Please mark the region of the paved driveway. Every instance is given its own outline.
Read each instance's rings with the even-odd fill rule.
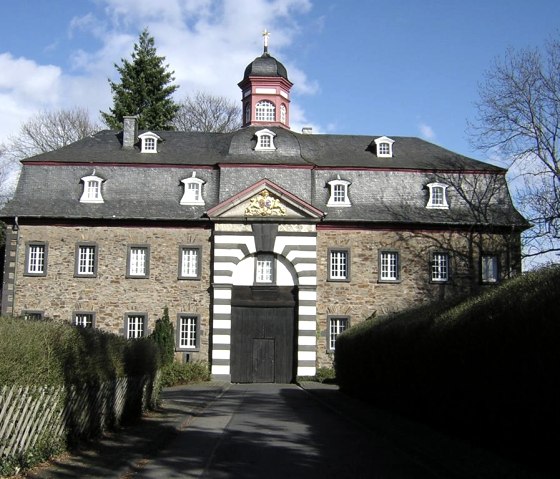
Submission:
[[[145,419],[141,423],[118,434],[112,435],[72,456],[61,457],[48,466],[32,471],[29,477],[47,479],[84,477],[147,478],[232,478],[249,479],[336,478],[415,479],[428,478],[451,479],[531,479],[545,477],[522,469],[489,453],[438,433],[424,426],[367,406],[340,393],[335,386],[307,383],[302,386],[266,384],[232,385],[224,383],[207,383],[164,390],[164,410]]]
[[[355,423],[348,421],[322,405],[310,395],[295,385],[252,384],[231,386],[223,396],[200,415],[153,461],[148,462],[140,473],[145,478],[197,477],[217,478],[371,478],[439,478],[427,468]]]

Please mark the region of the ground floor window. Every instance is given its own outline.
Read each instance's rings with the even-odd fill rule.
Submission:
[[[146,330],[147,314],[132,313],[126,314],[125,323],[125,335],[127,339],[132,339],[144,337],[146,334]]]
[[[334,316],[328,318],[328,351],[335,351],[336,341],[337,337],[344,331],[349,327],[349,317],[343,316]]]
[[[74,325],[81,327],[88,328],[92,328],[94,324],[94,313],[88,312],[78,312],[74,314],[74,322],[73,320]]]
[[[177,335],[178,349],[187,349],[191,350],[198,349],[199,345],[199,339],[200,333],[199,329],[200,323],[198,315],[188,314],[183,314],[179,313],[177,321]]]
[[[432,254],[431,271],[431,282],[447,282],[449,279],[449,254],[437,252]]]

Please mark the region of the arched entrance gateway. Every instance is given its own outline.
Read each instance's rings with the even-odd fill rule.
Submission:
[[[285,383],[293,381],[296,376],[314,375],[316,368],[316,224],[324,213],[267,180],[262,180],[239,194],[223,202],[207,213],[214,222],[213,245],[213,306],[211,342],[212,377],[237,382],[270,382]]]

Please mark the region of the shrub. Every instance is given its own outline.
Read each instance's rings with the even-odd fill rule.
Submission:
[[[210,380],[210,370],[207,362],[201,361],[192,361],[194,362],[183,363],[173,362],[162,367],[161,372],[161,387],[168,387],[206,381]]]

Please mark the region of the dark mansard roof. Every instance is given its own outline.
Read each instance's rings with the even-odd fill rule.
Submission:
[[[207,221],[206,211],[262,179],[266,178],[327,214],[324,221],[346,223],[414,223],[436,225],[463,225],[475,223],[524,227],[526,223],[513,206],[507,192],[503,169],[460,155],[418,138],[393,137],[393,156],[389,158],[377,157],[373,136],[302,134],[281,128],[268,128],[274,135],[275,151],[255,151],[256,132],[263,128],[252,127],[225,134],[215,133],[156,131],[160,139],[157,153],[141,153],[138,148],[123,149],[121,134],[113,131],[103,131],[58,150],[26,159],[14,199],[3,208],[2,217],[83,219],[162,220],[189,220]],[[484,212],[484,218],[476,217],[468,206],[450,192],[450,210],[427,210],[425,185],[441,178],[445,173],[456,174],[461,172],[480,173],[487,177],[495,172],[502,189]],[[205,205],[189,206],[179,205],[183,190],[182,179],[190,177],[193,171],[203,180]],[[352,204],[350,208],[326,208],[329,195],[328,182],[338,177],[351,181],[349,193]],[[94,173],[103,179],[103,204],[86,204],[78,202],[84,186],[79,179]]]

